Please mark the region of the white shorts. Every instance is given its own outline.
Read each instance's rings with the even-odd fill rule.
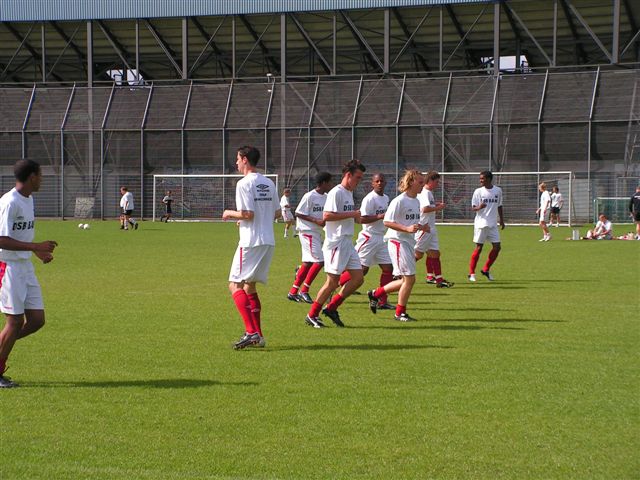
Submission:
[[[439,250],[439,239],[437,230],[435,226],[432,226],[430,232],[420,231],[415,234],[416,243],[415,247],[415,251],[421,252],[423,253],[429,250]]]
[[[304,263],[309,262],[316,263],[323,262],[324,260],[322,249],[322,240],[321,233],[310,231],[299,232],[299,239],[301,244],[302,256],[301,261]]]
[[[294,217],[292,212],[290,211],[292,210],[286,210],[282,209],[282,218],[285,223],[292,222],[294,221]]]
[[[542,222],[549,223],[550,219],[550,210],[548,210],[545,212],[542,211],[544,210],[540,210],[539,221],[540,222]]]
[[[355,247],[362,265],[368,267],[375,265],[387,264],[387,265],[391,264],[391,260],[389,256],[388,250],[382,235],[373,235],[360,231]]]
[[[17,315],[23,314],[25,310],[44,310],[44,305],[42,295],[41,288],[35,274],[33,265],[30,260],[25,260],[21,261],[12,261],[5,263],[0,263],[0,311],[6,314]]]
[[[244,282],[253,283],[258,282],[267,284],[268,274],[275,247],[270,245],[262,245],[253,247],[238,247],[234,255],[228,281],[238,283]]]
[[[325,263],[324,268],[325,272],[331,274],[340,275],[346,270],[361,270],[362,266],[358,255],[352,243],[352,239],[348,236],[344,236],[337,242],[329,244],[325,241],[322,249]]]
[[[405,276],[416,275],[416,262],[414,252],[414,247],[405,242],[394,239],[389,239],[387,243],[388,245],[388,250],[393,267],[393,275],[398,276],[400,275]]]
[[[474,227],[474,233],[473,242],[477,244],[483,244],[487,242],[494,243],[500,243],[500,234],[497,226],[492,227],[486,227],[478,228]]]

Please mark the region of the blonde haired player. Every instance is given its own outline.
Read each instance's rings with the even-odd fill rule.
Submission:
[[[550,217],[551,209],[551,197],[549,193],[546,188],[546,184],[543,182],[539,184],[538,188],[541,194],[540,197],[540,205],[536,212],[539,216],[539,224],[543,231],[543,238],[538,241],[545,242],[551,240],[551,235],[548,226]]]
[[[424,186],[424,176],[416,170],[407,170],[401,180],[399,189],[402,193],[392,200],[385,214],[384,223],[388,230],[384,236],[392,263],[394,276],[402,277],[367,293],[371,312],[376,313],[379,299],[382,295],[398,291],[398,301],[395,312],[394,319],[404,322],[415,320],[405,311],[415,281],[416,267],[416,261],[414,251],[416,233],[429,227],[420,224],[421,210],[417,196]]]
[[[288,232],[295,220],[290,203],[290,199],[289,199],[291,192],[291,188],[286,188],[283,190],[283,194],[280,200],[280,205],[282,218],[285,223],[284,238],[288,238]]]

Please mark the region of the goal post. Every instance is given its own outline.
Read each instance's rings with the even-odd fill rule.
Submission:
[[[612,223],[616,224],[635,223],[629,212],[629,207],[630,197],[596,197],[594,200],[594,223],[597,223],[599,214],[604,214]]]
[[[220,221],[225,209],[235,209],[235,191],[236,183],[244,176],[239,174],[161,174],[153,176],[153,222],[165,212],[163,201],[167,191],[171,191],[172,200],[172,220],[183,221]],[[274,182],[278,196],[279,194],[278,174],[263,174]]]
[[[503,203],[505,222],[512,225],[531,225],[539,223],[539,215],[535,214],[539,206],[540,193],[537,186],[544,181],[550,194],[556,185],[563,198],[563,205],[560,215],[560,225],[571,226],[573,219],[573,171],[548,171],[546,172],[493,172],[493,184],[499,186],[503,191]],[[479,172],[439,172],[441,177],[440,186],[434,193],[436,200],[446,203],[446,208],[437,213],[437,219],[441,223],[472,224],[476,213],[471,210],[471,200],[474,190],[479,187]]]

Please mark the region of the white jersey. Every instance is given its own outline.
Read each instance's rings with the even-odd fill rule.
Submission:
[[[603,222],[599,220],[596,224],[595,229],[598,234],[602,234],[604,232],[611,232],[612,228],[612,224],[608,219],[604,222]]]
[[[551,205],[551,197],[548,191],[545,190],[545,191],[541,193],[540,200],[540,210],[543,211],[549,210]]]
[[[238,247],[253,247],[263,245],[270,245],[275,246],[274,229],[273,230],[275,212],[280,208],[274,183],[268,178],[257,172],[252,172],[243,177],[236,185],[236,211],[251,211],[255,214],[252,220],[239,220],[239,231],[240,237]]]
[[[133,194],[130,192],[126,192],[122,197],[120,201],[120,207],[124,210],[134,210],[134,203]]]
[[[409,197],[406,193],[402,193],[392,200],[386,213],[383,221],[398,223],[405,226],[410,226],[420,222],[420,201],[416,198]],[[389,227],[384,237],[387,240],[394,239],[405,242],[413,248],[415,241],[414,233],[401,232]]]
[[[355,206],[352,192],[348,190],[339,183],[328,194],[324,208],[324,212],[342,213],[355,211]],[[353,237],[354,231],[354,224],[355,222],[353,218],[336,221],[328,221],[324,227],[325,233],[325,245],[335,243],[339,241],[341,237],[348,236],[349,238]]]
[[[318,193],[315,189],[306,193],[302,198],[295,211],[296,213],[312,217],[322,221],[324,207],[327,199],[327,195]],[[297,217],[296,222],[296,229],[300,232],[311,232],[322,233],[322,227],[309,221]]]
[[[291,208],[290,206],[289,199],[287,196],[283,195],[280,200],[280,208],[282,209],[283,213],[286,212],[291,212]]]
[[[34,237],[35,220],[33,196],[25,197],[14,188],[3,195],[0,199],[0,236],[12,238],[24,242],[32,242]],[[31,251],[13,251],[4,249],[0,249],[0,260],[5,261],[29,259],[32,255]]]
[[[420,203],[421,215],[420,220],[420,224],[424,225],[427,224],[431,227],[435,227],[436,219],[436,212],[434,211],[426,213],[422,213],[422,209],[426,207],[435,207],[435,199],[432,191],[424,187],[421,192],[417,196]]]
[[[361,203],[360,210],[362,216],[373,216],[386,213],[389,203],[389,197],[385,194],[379,195],[373,190],[365,196]],[[383,236],[385,232],[385,228],[382,219],[362,225],[362,231],[368,234]]]
[[[498,225],[498,207],[502,206],[503,197],[501,188],[494,185],[489,190],[485,187],[477,188],[474,192],[471,203],[474,208],[484,203],[486,207],[477,211],[476,212],[474,223],[474,227],[478,228],[489,227],[494,227]]]
[[[556,207],[561,208],[563,204],[563,198],[561,193],[552,193],[551,196],[551,207]]]

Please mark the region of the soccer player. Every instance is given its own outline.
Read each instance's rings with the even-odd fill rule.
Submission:
[[[358,236],[355,247],[363,267],[363,276],[368,273],[370,266],[377,264],[381,267],[380,284],[382,287],[393,280],[393,268],[386,244],[384,240],[385,227],[383,223],[384,216],[389,205],[389,198],[384,192],[387,181],[382,173],[376,173],[371,180],[372,191],[367,194],[362,201],[360,208],[362,229]],[[387,303],[387,295],[383,294],[379,300],[378,309],[392,309],[395,308]],[[344,271],[340,278],[340,285],[347,283],[350,277],[349,271]]]
[[[551,235],[548,227],[549,219],[551,208],[551,197],[549,193],[546,188],[546,184],[543,182],[539,184],[538,188],[541,194],[540,197],[540,205],[536,212],[539,216],[539,224],[543,231],[543,238],[538,241],[543,242],[551,240]]]
[[[256,287],[257,282],[266,284],[270,266],[275,247],[274,229],[273,225],[274,219],[280,216],[280,207],[275,186],[271,180],[257,171],[257,166],[261,153],[253,146],[244,146],[237,150],[236,167],[244,177],[236,184],[236,210],[224,210],[222,220],[237,220],[239,228],[239,242],[233,259],[229,277],[229,288],[237,309],[245,325],[245,334],[233,345],[236,350],[253,346],[264,347],[266,344],[261,327],[261,304]]]
[[[596,224],[594,229],[588,231],[586,237],[583,237],[584,240],[610,240],[613,238],[612,233],[612,224],[607,218],[604,214],[600,214],[598,222]]]
[[[629,211],[635,223],[636,229],[636,240],[640,240],[640,185],[636,187],[635,194],[630,198],[629,207]]]
[[[424,186],[424,176],[416,170],[407,170],[401,180],[399,189],[402,193],[392,200],[384,216],[384,224],[388,229],[384,237],[393,266],[393,275],[402,277],[368,293],[370,310],[376,314],[379,298],[383,295],[397,291],[398,297],[394,318],[399,321],[405,322],[415,320],[405,311],[415,281],[416,267],[416,260],[414,252],[416,233],[425,230],[427,227],[420,224],[421,213],[420,202],[416,197]]]
[[[296,228],[299,233],[302,253],[301,265],[297,271],[295,280],[287,296],[288,299],[296,302],[303,301],[310,304],[314,302],[309,293],[310,286],[324,265],[324,259],[322,251],[322,229],[325,224],[323,217],[323,211],[328,192],[333,188],[332,175],[327,172],[319,172],[315,178],[316,187],[303,196],[295,211],[296,217]]]
[[[161,217],[160,222],[164,221],[168,222],[172,215],[172,203],[173,201],[172,194],[171,190],[167,191],[165,196],[162,201],[165,206],[165,214]]]
[[[433,192],[439,185],[440,179],[440,174],[435,171],[429,171],[426,176],[424,188],[418,195],[421,207],[421,216],[420,223],[426,227],[422,230],[417,232],[416,237],[415,253],[416,261],[421,259],[426,252],[427,256],[426,261],[426,269],[427,273],[426,282],[431,284],[435,283],[438,288],[451,288],[455,283],[447,281],[443,277],[440,257],[439,244],[439,239],[436,224],[436,212],[443,210],[446,205],[442,202],[436,202],[434,197]]]
[[[323,218],[325,222],[325,239],[323,245],[324,268],[327,275],[325,283],[318,292],[305,321],[308,325],[321,329],[324,325],[319,317],[320,311],[334,322],[339,327],[344,327],[337,310],[344,300],[361,286],[363,282],[362,265],[352,242],[354,231],[354,223],[360,220],[360,211],[355,209],[353,192],[361,180],[366,169],[360,161],[354,159],[345,164],[342,170],[343,176],[341,182],[328,193],[323,213]],[[338,288],[340,276],[345,270],[349,271],[350,279],[329,302],[323,310],[322,305],[329,299],[331,292]]]
[[[558,186],[554,186],[552,189],[551,198],[551,225],[553,225],[555,218],[555,227],[559,227],[560,211],[563,206],[563,197],[559,190]]]
[[[0,334],[0,388],[17,387],[16,383],[4,375],[8,358],[16,341],[38,331],[45,324],[45,315],[41,289],[34,272],[34,267],[30,260],[32,251],[44,264],[51,262],[57,242],[50,240],[33,244],[35,224],[34,206],[32,193],[39,191],[42,179],[41,169],[38,163],[30,160],[19,160],[14,167],[14,173],[16,180],[15,187],[0,198],[0,309],[6,316],[6,323]]]
[[[288,238],[288,232],[290,228],[294,223],[294,218],[291,206],[289,202],[289,198],[291,193],[291,189],[286,187],[283,191],[283,194],[280,200],[280,205],[282,218],[285,223],[284,238]]]
[[[492,249],[481,273],[490,281],[495,280],[490,272],[490,268],[497,258],[501,249],[500,234],[498,228],[498,218],[501,229],[505,228],[502,203],[503,197],[501,188],[492,184],[493,174],[489,171],[480,172],[480,187],[476,189],[472,197],[472,210],[476,212],[474,223],[474,242],[476,246],[472,254],[470,262],[470,272],[468,278],[470,282],[476,282],[475,271],[484,244],[487,240],[492,243]]]
[[[120,202],[120,206],[122,210],[120,217],[120,228],[128,231],[128,226],[131,225],[136,231],[138,228],[138,224],[135,219],[131,217],[134,209],[134,203],[133,194],[129,192],[126,186],[120,186],[120,192],[122,196]]]

